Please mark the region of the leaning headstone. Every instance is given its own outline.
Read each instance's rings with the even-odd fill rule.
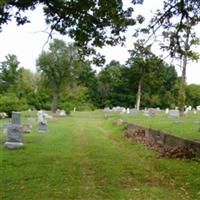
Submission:
[[[24,145],[22,139],[23,128],[20,124],[20,113],[16,112],[13,112],[12,115],[12,124],[8,125],[7,127],[6,136],[7,134],[5,145],[4,143],[5,147],[6,147],[10,149],[16,149],[20,148]]]

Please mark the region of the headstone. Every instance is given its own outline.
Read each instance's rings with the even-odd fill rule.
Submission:
[[[38,131],[41,132],[46,132],[48,129],[47,122],[45,118],[45,114],[41,109],[40,112],[39,110],[37,114],[38,116]]]
[[[168,113],[170,117],[179,117],[179,111],[177,110],[169,110],[169,113]]]
[[[76,112],[76,108],[75,106],[73,112]]]
[[[126,112],[128,113],[126,114],[130,114],[130,109],[128,107]]]
[[[20,122],[20,113],[18,112],[12,112],[12,124],[18,124],[19,126]]]
[[[130,109],[130,115],[136,115],[140,112],[138,110],[134,108],[135,109]]]
[[[5,145],[4,143],[5,147],[6,147],[10,149],[16,149],[20,148],[24,145],[22,139],[23,128],[20,124],[20,113],[13,112],[12,115],[12,124],[8,125],[7,124],[7,128],[6,135],[7,135]]]
[[[170,113],[169,112],[169,108],[166,108],[165,111],[166,114]]]
[[[66,114],[65,110],[61,110],[59,114],[59,116],[66,116]]]
[[[192,106],[188,106],[188,111],[191,111],[192,110]]]
[[[197,109],[195,110],[200,111],[200,105],[195,108]]]
[[[151,107],[148,111],[150,117],[155,117],[157,112],[158,112],[156,109],[152,108]]]
[[[47,123],[39,122],[38,127],[38,131],[41,132],[46,132],[48,129]]]

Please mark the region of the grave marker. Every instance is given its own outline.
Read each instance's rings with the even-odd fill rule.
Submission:
[[[20,125],[20,113],[18,112],[12,112],[12,124],[7,125],[7,129],[6,134],[7,135],[5,144],[3,145],[9,149],[16,149],[20,148],[24,145],[22,139],[23,127],[24,126]]]

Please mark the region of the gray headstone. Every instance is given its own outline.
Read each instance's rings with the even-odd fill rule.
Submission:
[[[48,129],[48,127],[46,123],[43,123],[41,121],[38,125],[38,131],[41,132],[46,132]]]
[[[17,149],[22,147],[23,145],[22,136],[23,130],[23,126],[20,125],[20,113],[16,112],[13,112],[12,115],[12,124],[8,125],[6,125],[6,136],[7,134],[5,145],[4,143],[5,147],[6,147],[10,149]]]
[[[20,113],[18,112],[12,112],[12,124],[20,124]]]
[[[171,117],[179,117],[179,111],[177,110],[169,110],[168,115]]]

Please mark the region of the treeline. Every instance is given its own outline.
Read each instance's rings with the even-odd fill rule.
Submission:
[[[54,40],[48,51],[42,52],[37,61],[37,72],[33,72],[20,66],[16,56],[12,55],[6,56],[5,61],[0,63],[0,112],[10,112],[14,110],[39,109],[53,110],[62,109],[69,111],[76,107],[77,110],[92,110],[98,108],[121,106],[132,108],[136,106],[140,93],[140,108],[150,107],[173,108],[178,105],[178,96],[180,80],[173,65],[169,65],[155,55],[148,48],[148,56],[137,54],[133,51],[130,52],[130,57],[125,66],[116,61],[112,61],[101,70],[98,74],[94,71],[89,63],[81,61],[77,49],[72,45],[67,45],[62,41],[58,40]],[[200,104],[200,85],[191,84],[186,86],[186,104],[195,107]],[[56,92],[57,99],[54,97]]]

